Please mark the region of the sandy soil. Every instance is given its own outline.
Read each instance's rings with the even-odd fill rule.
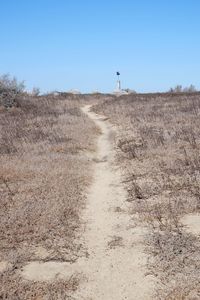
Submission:
[[[90,106],[83,107],[83,110],[96,124],[100,128],[102,133],[98,140],[97,154],[94,160],[94,179],[89,191],[87,206],[84,212],[83,219],[87,223],[84,239],[85,244],[88,250],[88,254],[87,258],[80,258],[77,262],[73,264],[57,262],[48,262],[44,263],[36,262],[32,262],[23,268],[22,274],[26,280],[52,280],[60,278],[66,278],[77,273],[81,274],[82,279],[78,291],[73,295],[73,299],[80,300],[121,300],[125,299],[134,300],[140,299],[144,300],[149,299],[153,299],[153,278],[149,275],[145,277],[147,258],[143,251],[143,240],[145,232],[143,228],[137,226],[135,222],[128,213],[129,208],[126,199],[126,193],[121,182],[121,177],[120,170],[114,167],[114,150],[112,145],[113,129],[111,125],[106,119],[90,111]]]
[[[187,214],[189,215],[185,215],[181,220],[182,224],[185,226],[185,230],[192,233],[192,234],[196,235],[200,235],[200,215],[198,214]]]

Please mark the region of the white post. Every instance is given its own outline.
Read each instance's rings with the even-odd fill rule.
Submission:
[[[118,78],[117,83],[117,91],[121,91],[121,87],[120,74],[118,71],[117,73]]]
[[[117,90],[121,91],[121,81],[119,79],[117,82]]]

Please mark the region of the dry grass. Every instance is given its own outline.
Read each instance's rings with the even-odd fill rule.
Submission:
[[[183,216],[190,213],[199,213],[200,207],[200,93],[192,94],[156,94],[123,96],[96,106],[95,111],[109,117],[112,123],[116,124],[118,131],[118,137],[116,141],[117,157],[124,172],[124,181],[128,190],[128,199],[132,204],[131,213],[139,215],[142,223],[148,226],[150,233],[146,240],[146,248],[149,254],[149,269],[152,274],[159,279],[156,296],[159,299],[200,299],[200,242],[199,237],[186,232],[180,221]]]
[[[0,241],[0,261],[7,261],[11,263],[10,267],[4,272],[0,273],[0,299],[14,300],[19,299],[68,299],[68,293],[77,288],[78,278],[71,278],[66,282],[59,281],[54,283],[33,283],[25,281],[17,275],[23,265],[32,260],[75,261],[79,255],[85,255],[86,250],[82,246],[79,238],[83,229],[81,222],[81,211],[84,206],[86,189],[91,180],[91,161],[86,154],[95,150],[95,137],[99,132],[91,121],[81,113],[80,106],[83,106],[87,99],[69,95],[61,95],[57,97],[50,95],[46,97],[32,97],[24,96],[19,100],[17,106],[10,109],[0,108]],[[43,248],[47,253],[44,258],[37,249]]]
[[[113,236],[109,242],[108,243],[108,248],[110,249],[114,249],[118,247],[123,247],[123,238],[119,236]]]

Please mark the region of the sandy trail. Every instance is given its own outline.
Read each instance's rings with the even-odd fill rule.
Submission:
[[[105,118],[90,111],[90,106],[86,106],[81,110],[91,118],[101,130],[101,134],[98,140],[97,151],[94,166],[94,179],[89,191],[87,205],[83,215],[83,220],[87,224],[84,236],[85,244],[88,250],[88,257],[80,258],[75,264],[51,262],[42,263],[40,262],[32,262],[25,266],[22,274],[26,280],[52,280],[62,278],[68,278],[75,273],[79,273],[83,275],[78,291],[73,295],[73,299],[80,300],[142,300],[153,299],[152,294],[154,285],[151,276],[145,276],[147,258],[143,251],[143,247],[144,229],[135,225],[128,212],[129,208],[126,199],[126,193],[121,182],[122,180],[120,170],[113,166],[114,152],[112,140],[113,132],[113,128]]]
[[[120,171],[113,167],[114,152],[112,142],[112,136],[113,130],[111,124],[102,117],[90,111],[90,106],[87,106],[82,109],[96,124],[100,128],[102,133],[98,140],[97,157],[95,168],[94,181],[90,188],[88,196],[88,205],[85,212],[84,218],[88,223],[88,228],[85,235],[86,244],[88,248],[89,256],[88,261],[79,262],[80,268],[84,273],[87,280],[82,284],[75,298],[76,299],[106,300],[139,299],[152,299],[151,295],[153,288],[152,282],[150,276],[145,276],[146,257],[143,251],[142,241],[143,237],[143,233],[142,229],[135,226],[130,227],[133,222],[129,214],[127,214],[128,209],[126,199],[126,193],[121,183],[121,176]]]

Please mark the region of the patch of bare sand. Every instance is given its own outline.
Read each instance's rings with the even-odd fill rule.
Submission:
[[[23,276],[26,280],[39,281],[46,281],[44,282],[51,281],[60,279],[64,279],[68,280],[72,275],[76,275],[74,273],[74,268],[71,264],[63,262],[56,262],[52,261],[48,262],[39,262],[35,261],[37,262],[32,262],[27,265],[23,268]]]
[[[181,223],[184,225],[186,230],[195,235],[200,235],[200,215],[198,214],[189,214],[187,215],[186,215],[181,219]]]

